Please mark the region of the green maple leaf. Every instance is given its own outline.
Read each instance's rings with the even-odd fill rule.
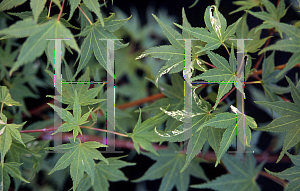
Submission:
[[[261,54],[269,50],[276,50],[288,52],[294,53],[293,54],[288,61],[285,67],[281,72],[277,74],[276,78],[278,78],[283,75],[289,70],[291,69],[300,62],[300,29],[288,24],[284,23],[279,23],[271,20],[269,21],[265,21],[275,26],[285,33],[285,34],[289,36],[290,38],[277,41],[276,43],[269,46],[260,51],[259,54]]]
[[[254,156],[251,154],[247,153],[246,155],[246,159],[244,164],[238,159],[228,154],[225,155],[222,159],[222,161],[226,167],[226,168],[230,173],[216,178],[216,179],[206,183],[196,185],[192,185],[189,187],[202,189],[204,188],[208,188],[216,190],[227,190],[238,191],[242,190],[253,191],[257,191],[261,190],[259,186],[257,184],[255,180],[264,164],[265,163],[262,163],[255,167],[256,163]]]
[[[22,105],[18,102],[12,99],[7,87],[5,86],[0,86],[0,101],[3,105],[4,104],[8,106],[9,106],[17,105],[15,106],[20,106]]]
[[[205,80],[209,82],[219,82],[220,84],[219,86],[217,98],[214,107],[215,109],[222,97],[232,89],[232,85],[234,84],[239,91],[245,95],[242,89],[241,90],[241,85],[238,84],[236,79],[237,77],[236,75],[237,71],[236,67],[237,65],[236,60],[234,54],[234,50],[235,49],[231,48],[231,52],[229,60],[229,62],[223,57],[210,51],[207,52],[208,56],[213,64],[218,68],[211,69],[193,78],[192,81],[198,80],[200,79]]]
[[[166,109],[168,106],[168,110],[179,110],[183,109],[184,105],[184,82],[181,76],[177,74],[172,74],[171,77],[172,86],[169,85],[164,83],[159,82],[158,84],[158,88],[160,89],[163,94],[167,96],[167,98],[163,98],[156,101],[150,105],[142,108],[141,111],[144,112],[148,112],[152,113],[156,115],[160,113],[161,112],[160,108]],[[174,130],[177,126],[181,124],[181,122],[180,122],[175,119],[171,117],[167,117],[165,132],[170,130]],[[137,109],[135,112],[139,112]]]
[[[265,6],[268,12],[263,11],[261,12],[257,12],[247,11],[253,16],[265,21],[260,26],[256,27],[256,31],[262,29],[269,29],[275,27],[276,29],[279,33],[282,38],[282,30],[281,28],[276,26],[277,25],[273,25],[273,22],[271,23],[268,21],[280,22],[279,21],[286,13],[287,9],[285,9],[285,5],[284,1],[280,1],[277,7],[277,9],[273,4],[273,3],[267,0],[261,0],[261,1]]]
[[[274,70],[275,65],[274,63],[275,51],[266,59],[264,59],[264,61],[262,65],[262,69],[263,73],[262,74],[262,78],[261,83],[264,89],[265,95],[267,100],[270,101],[279,101],[281,100],[277,94],[281,95],[286,93],[290,92],[290,87],[284,87],[276,85],[277,82],[281,80],[284,76],[282,75],[278,78],[274,77],[281,71],[277,70]]]
[[[196,53],[205,52],[210,50],[214,50],[218,48],[222,45],[225,46],[225,41],[226,41],[233,36],[236,31],[237,26],[241,19],[241,18],[234,23],[227,27],[227,22],[223,15],[219,12],[217,7],[213,6],[208,6],[206,9],[204,17],[205,23],[208,29],[196,27],[190,28],[186,28],[185,26],[181,26],[177,24],[175,24],[175,25],[189,33],[195,37],[207,43],[204,47],[200,46],[196,46],[196,47],[201,49]],[[212,9],[214,9],[214,11],[212,14]]]
[[[30,21],[30,17],[13,25],[9,27],[11,28],[1,30],[0,34],[6,34],[12,37],[20,37],[29,36],[24,43],[21,48],[20,53],[17,60],[14,64],[10,71],[10,75],[23,64],[34,61],[37,57],[41,56],[45,50],[50,60],[50,56],[53,55],[54,44],[54,40],[44,40],[47,39],[58,39],[71,38],[63,43],[63,49],[68,46],[80,53],[79,48],[72,33],[65,26],[62,22],[55,19],[51,19],[44,23],[36,25],[33,21]],[[28,23],[30,25],[24,28],[22,27]]]
[[[251,40],[245,40],[244,43],[244,52],[247,53],[254,53],[258,51],[261,46],[265,44],[265,43],[271,36],[261,39],[260,38],[262,30],[263,29],[257,30],[255,29],[257,28],[252,28],[249,32],[249,28],[247,22],[247,13],[245,13],[242,18],[242,19],[238,24],[236,31],[237,38],[240,39],[253,39]],[[236,45],[236,41],[233,41],[234,45]]]
[[[102,161],[95,165],[95,181],[93,185],[91,184],[91,180],[90,177],[85,178],[78,186],[78,190],[83,191],[84,191],[88,190],[92,185],[93,189],[96,191],[96,190],[107,191],[109,190],[109,181],[115,182],[120,181],[127,181],[128,179],[121,170],[118,170],[121,168],[135,165],[135,163],[130,163],[125,161],[119,160],[117,160],[126,156],[121,156],[119,157],[113,157],[107,158],[108,164]]]
[[[67,110],[73,109],[75,100],[75,90],[77,90],[77,92],[79,103],[82,106],[92,105],[106,100],[104,99],[94,99],[98,94],[103,87],[105,85],[103,84],[95,88],[93,88],[89,89],[90,83],[87,82],[90,82],[89,72],[89,68],[87,68],[85,72],[78,80],[79,84],[74,84],[64,83],[62,86],[62,95],[64,95],[62,98],[62,103],[67,104],[68,104]],[[67,73],[69,73],[68,81],[72,81],[71,78],[72,75],[66,63],[66,69]],[[51,72],[47,70],[46,71],[50,76],[54,81],[54,76],[52,72]],[[56,99],[60,102],[60,98],[58,98],[52,95],[47,95],[47,97],[50,97]],[[62,77],[62,81],[66,81],[63,79]]]
[[[155,127],[160,125],[166,120],[168,116],[164,115],[163,111],[159,114],[153,117],[148,119],[142,123],[141,122],[141,110],[140,113],[139,118],[138,120],[132,132],[133,133],[126,133],[132,140],[133,141],[135,150],[140,154],[140,150],[139,146],[140,146],[144,149],[153,153],[158,156],[158,154],[155,150],[151,142],[157,142],[161,141],[161,139],[154,131]]]
[[[300,140],[300,128],[299,124],[300,118],[300,90],[295,87],[288,77],[286,77],[291,87],[291,91],[294,102],[295,103],[286,102],[282,101],[270,102],[257,101],[254,103],[261,104],[267,106],[282,116],[273,120],[271,123],[264,127],[258,128],[256,129],[262,131],[281,132],[288,131],[288,132],[284,140],[283,147],[277,162],[278,163],[286,152],[289,149],[297,144]]]
[[[215,117],[207,121],[200,126],[196,132],[199,131],[205,127],[213,127],[222,129],[226,129],[224,133],[223,134],[220,144],[219,152],[217,154],[216,152],[217,160],[215,165],[216,167],[222,157],[228,149],[236,137],[237,128],[237,124],[240,124],[241,120],[244,115],[245,126],[245,130],[238,131],[243,133],[241,133],[237,135],[239,140],[247,146],[250,147],[251,133],[250,127],[253,129],[257,128],[257,125],[253,118],[249,116],[238,113],[237,114],[225,112],[226,113],[222,113],[215,115]]]
[[[0,132],[1,137],[0,138],[0,148],[1,160],[3,161],[6,154],[10,148],[12,143],[12,138],[13,138],[22,144],[26,147],[21,137],[20,133],[21,132],[17,129],[23,126],[26,122],[23,123],[18,125],[16,124],[7,124],[7,120],[6,116],[2,113],[1,112],[1,116],[0,127],[1,127]]]
[[[260,6],[260,1],[258,0],[244,0],[242,1],[234,1],[233,4],[240,6],[239,8],[229,13],[230,14],[232,14],[240,11],[247,10],[251,9],[251,8]]]
[[[149,49],[145,51],[138,57],[135,59],[140,59],[146,56],[150,55],[151,57],[158,58],[163,60],[167,60],[166,64],[160,69],[155,79],[156,86],[158,86],[158,79],[163,75],[167,73],[171,74],[179,72],[183,70],[185,66],[185,53],[184,55],[185,50],[184,41],[179,39],[187,38],[191,38],[191,34],[187,31],[182,31],[182,35],[175,30],[171,27],[165,24],[158,18],[153,14],[153,16],[160,26],[163,32],[168,39],[171,44],[172,45],[157,46]],[[205,53],[196,53],[196,45],[203,45],[203,42],[198,40],[199,41],[192,41],[191,66],[193,71],[195,67],[196,68],[204,72],[206,69],[202,60],[197,57]],[[187,20],[185,14],[184,9],[182,9],[183,25],[185,27],[188,29],[192,27]]]
[[[19,163],[13,162],[2,163],[1,161],[0,176],[0,190],[9,190],[10,186],[10,179],[9,175],[12,177],[22,181],[26,183],[31,183],[23,178],[19,169],[19,166],[23,164]]]
[[[191,175],[204,180],[208,180],[203,170],[199,165],[199,162],[202,162],[204,160],[197,158],[193,159],[190,164],[185,171],[181,173],[180,170],[183,166],[185,162],[185,155],[175,152],[181,150],[177,145],[173,143],[168,143],[169,150],[163,149],[158,150],[159,156],[156,156],[150,153],[142,153],[154,160],[157,162],[149,168],[142,177],[131,182],[139,182],[147,180],[153,180],[157,179],[162,178],[162,181],[159,188],[159,191],[171,191],[175,185],[178,191],[184,191],[188,190],[188,186],[190,181],[190,175]]]
[[[82,117],[81,114],[81,108],[78,97],[77,92],[77,90],[75,90],[75,94],[73,110],[73,117],[72,114],[70,112],[65,109],[60,109],[56,106],[52,105],[53,104],[48,103],[66,123],[62,124],[52,135],[57,133],[60,132],[68,132],[72,130],[74,139],[74,141],[77,136],[79,132],[82,136],[82,132],[80,126],[88,122],[87,119],[89,116],[91,112],[91,110],[83,115]]]
[[[16,46],[15,41],[14,39],[7,39],[4,48],[0,47],[0,79],[2,79],[5,77],[8,81],[9,79],[9,73],[7,67],[11,67],[13,65],[14,61],[18,55],[19,49],[17,49],[13,51],[12,50],[13,45]]]
[[[25,146],[26,145],[21,144],[15,140],[12,140],[12,143],[10,148],[6,155],[6,161],[13,162],[20,162],[20,156],[27,154],[33,155],[34,156],[38,158],[41,156],[34,151]],[[26,143],[25,141],[22,142]]]
[[[76,190],[80,182],[84,176],[84,171],[88,174],[91,179],[92,184],[94,184],[95,176],[95,165],[94,160],[101,160],[108,164],[109,164],[108,160],[103,157],[100,151],[97,150],[97,148],[102,147],[107,147],[107,146],[94,141],[87,142],[81,143],[79,139],[74,140],[70,138],[70,143],[65,144],[54,147],[48,149],[55,150],[61,150],[66,152],[58,161],[54,167],[49,173],[49,175],[56,171],[64,169],[70,165],[70,172],[73,182],[73,190]]]
[[[272,172],[268,170],[265,167],[265,169],[268,173],[277,177],[281,179],[285,179],[289,181],[288,185],[284,188],[285,191],[298,190],[300,186],[300,155],[292,155],[287,152],[288,153],[286,153],[295,165],[295,166],[292,167],[285,170],[281,172],[275,173],[277,172]]]
[[[105,24],[100,8],[104,5],[104,4],[100,6],[98,0],[83,0],[83,2],[87,8],[91,11],[95,13],[100,21],[101,24],[104,28]],[[80,4],[81,0],[69,0],[70,6],[71,6],[69,18],[68,20],[70,20],[75,10],[79,4]]]
[[[214,150],[216,154],[220,151],[219,150],[221,139],[221,131],[213,127],[209,127],[201,128],[197,133],[196,131],[201,125],[212,118],[216,114],[211,114],[211,105],[206,101],[202,98],[199,99],[194,91],[193,94],[194,99],[192,99],[193,104],[192,111],[191,115],[187,115],[185,111],[179,111],[181,110],[173,111],[166,111],[165,109],[161,108],[165,113],[179,121],[184,122],[184,117],[189,117],[193,120],[190,128],[186,128],[184,124],[179,125],[175,130],[172,129],[168,131],[162,132],[155,128],[155,131],[163,140],[171,142],[177,142],[184,141],[191,138],[188,143],[186,159],[185,163],[180,172],[184,172],[192,160],[201,150],[205,142],[208,141],[210,145]],[[191,137],[185,135],[187,134],[191,135]]]
[[[83,42],[81,46],[82,51],[80,60],[78,68],[75,77],[79,73],[81,69],[85,67],[91,57],[93,52],[97,60],[103,68],[109,72],[113,77],[113,73],[111,69],[107,67],[107,42],[99,39],[118,39],[113,33],[121,27],[126,21],[130,19],[130,17],[126,19],[122,20],[114,20],[116,14],[113,14],[104,20],[105,26],[102,26],[98,21],[92,25],[87,26],[81,33],[75,36],[81,36],[86,37]],[[130,43],[123,44],[119,41],[114,41],[115,50],[126,47]]]

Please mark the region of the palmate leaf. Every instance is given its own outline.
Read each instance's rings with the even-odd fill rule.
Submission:
[[[22,165],[21,163],[11,162],[4,163],[0,162],[1,166],[0,171],[0,190],[9,190],[10,186],[10,179],[9,175],[12,177],[22,181],[22,182],[29,183],[31,183],[23,178],[19,169],[19,166]]]
[[[9,106],[17,105],[15,106],[20,106],[22,105],[18,102],[12,99],[7,87],[5,86],[0,86],[0,101],[3,105],[4,104],[8,106]]]
[[[66,152],[58,161],[54,167],[49,173],[49,175],[56,171],[64,169],[70,165],[70,172],[73,182],[73,190],[76,190],[80,182],[84,176],[85,171],[91,179],[92,184],[94,184],[95,176],[95,165],[94,160],[101,160],[108,164],[109,164],[108,160],[103,157],[100,151],[97,150],[97,148],[102,147],[107,147],[107,145],[103,145],[98,142],[93,141],[81,143],[79,139],[74,140],[70,137],[70,143],[60,145],[56,147],[48,148],[49,149],[56,151],[60,150]]]
[[[62,103],[67,104],[68,104],[67,110],[73,109],[74,104],[75,100],[75,90],[77,90],[79,103],[82,106],[92,105],[106,100],[104,99],[94,99],[98,94],[103,87],[105,85],[103,84],[95,88],[93,88],[89,89],[90,84],[89,69],[88,67],[85,72],[78,80],[79,84],[72,84],[64,83],[62,86],[62,94],[64,95],[62,98]],[[46,71],[50,76],[54,81],[54,74],[47,70]],[[50,97],[58,100],[60,99],[56,97],[51,95],[47,95],[47,97]],[[66,81],[63,79],[62,77],[62,81]]]
[[[34,18],[34,22],[37,23],[38,18],[40,14],[43,10],[46,2],[48,0],[31,0],[30,3],[30,4]]]
[[[100,9],[103,5],[101,7],[98,1],[99,0],[83,0],[83,2],[87,8],[91,11],[95,13],[100,21],[101,24],[104,28],[105,23]],[[81,0],[69,0],[70,6],[70,14],[68,19],[69,21],[72,17],[75,10],[78,6],[80,4]]]
[[[164,115],[163,111],[159,114],[153,117],[148,119],[142,123],[141,122],[141,110],[140,112],[139,118],[134,128],[132,133],[126,133],[132,140],[134,144],[134,147],[138,154],[140,154],[140,150],[139,146],[145,150],[149,151],[154,154],[158,156],[158,154],[155,150],[151,143],[152,142],[157,142],[161,141],[161,139],[154,131],[155,127],[160,125],[166,120],[168,116]]]
[[[156,115],[160,113],[161,109],[159,108],[166,109],[168,106],[168,110],[171,111],[178,110],[182,110],[184,106],[184,83],[183,79],[180,75],[176,74],[172,74],[171,77],[172,86],[169,85],[164,83],[159,82],[158,84],[158,88],[160,89],[163,94],[167,96],[167,98],[163,98],[156,101],[150,105],[142,108],[141,111],[144,112],[148,112]],[[182,123],[169,116],[168,117],[166,123],[165,133],[167,131],[174,130],[177,126],[181,124]],[[135,112],[139,112],[137,109]]]
[[[0,4],[0,11],[2,11],[10,9],[14,7],[16,7],[26,2],[28,0],[3,0]]]
[[[142,153],[154,160],[157,162],[149,168],[142,177],[131,182],[139,182],[147,180],[153,180],[157,179],[162,178],[162,181],[159,188],[159,191],[171,191],[175,185],[178,191],[184,191],[188,190],[188,186],[190,181],[190,175],[191,175],[204,180],[208,180],[203,170],[199,165],[199,162],[203,162],[203,159],[196,158],[192,160],[192,161],[185,171],[181,173],[180,170],[183,167],[185,159],[185,155],[175,152],[182,150],[177,145],[173,143],[168,143],[169,150],[164,149],[158,150],[159,156],[156,156],[151,153]]]
[[[177,39],[191,38],[192,36],[189,31],[182,31],[182,34],[179,33],[170,26],[169,26],[164,23],[157,17],[153,13],[153,16],[160,26],[163,32],[168,39],[171,45],[153,47],[145,51],[138,57],[135,59],[140,59],[146,56],[150,56],[156,58],[162,59],[163,60],[167,60],[166,64],[162,67],[155,78],[155,83],[158,87],[158,79],[163,75],[167,73],[171,74],[179,72],[183,70],[185,66],[185,56],[184,51],[185,53],[185,48],[184,41]],[[203,63],[202,59],[197,58],[205,53],[197,53],[196,49],[196,45],[203,46],[204,42],[199,40],[198,42],[193,40],[191,50],[192,50],[191,57],[191,64],[192,72],[196,68],[202,71],[207,70]],[[182,10],[183,26],[189,29],[192,26],[188,22],[183,8]]]
[[[226,154],[222,159],[222,161],[230,173],[216,178],[216,179],[206,183],[196,185],[192,185],[189,187],[196,188],[208,188],[216,190],[221,190],[219,191],[226,190],[239,191],[243,190],[252,191],[259,191],[260,189],[255,180],[255,179],[260,171],[264,164],[265,163],[262,163],[255,167],[256,163],[254,156],[251,154],[247,153],[246,155],[246,159],[244,164],[238,159],[237,158],[232,156],[233,155]]]
[[[228,149],[236,137],[237,128],[237,124],[241,124],[238,122],[243,119],[242,118],[244,115],[245,126],[245,130],[238,131],[240,132],[244,132],[246,133],[238,134],[238,139],[243,143],[245,138],[245,146],[251,147],[250,146],[251,136],[251,132],[250,127],[253,129],[257,128],[257,125],[253,118],[249,116],[238,113],[237,114],[225,112],[226,113],[221,113],[216,115],[211,119],[207,121],[200,126],[196,132],[197,132],[204,128],[205,127],[211,127],[223,129],[226,129],[222,137],[220,144],[219,152],[217,154],[216,152],[217,160],[215,166],[217,166],[220,161],[222,157]]]
[[[93,52],[97,60],[103,68],[109,72],[113,76],[112,70],[107,67],[107,42],[100,39],[118,39],[113,33],[121,27],[126,21],[130,19],[130,17],[126,19],[122,20],[114,20],[116,14],[111,14],[108,18],[104,19],[105,26],[102,26],[98,21],[92,25],[87,26],[81,33],[75,36],[82,36],[86,37],[83,42],[81,46],[82,51],[81,56],[79,63],[75,76],[86,66],[91,57]],[[124,44],[117,40],[114,40],[114,44],[115,50],[126,47],[130,43]]]
[[[44,39],[59,39],[70,38],[70,40],[67,40],[63,43],[68,46],[80,53],[80,51],[72,33],[60,21],[56,21],[56,19],[51,19],[46,22],[42,24],[39,24],[37,28],[33,27],[28,29],[28,33],[31,32],[29,36],[24,43],[21,49],[17,60],[14,64],[10,71],[10,75],[23,64],[34,61],[38,57],[42,55],[46,48],[52,48],[48,46],[55,44],[49,42],[49,40]],[[25,24],[21,24],[13,29],[15,30],[19,27],[19,31],[15,31],[17,36],[22,36],[22,26]],[[10,36],[10,29],[4,32]]]
[[[256,28],[256,31],[260,29],[267,29],[275,27],[276,29],[279,33],[282,38],[282,29],[276,25],[274,25],[272,24],[276,22],[278,23],[281,18],[286,14],[287,9],[285,9],[285,5],[284,1],[280,1],[277,7],[277,8],[268,0],[261,0],[261,1],[265,6],[268,12],[262,11],[264,12],[257,12],[247,11],[253,16],[265,21],[265,22]],[[271,23],[268,21],[272,21]]]
[[[269,46],[260,51],[259,54],[263,53],[270,50],[277,50],[281,51],[292,52],[293,54],[288,61],[286,66],[285,67],[281,72],[277,74],[276,78],[278,78],[283,75],[297,64],[300,62],[300,29],[288,24],[284,23],[280,23],[273,21],[265,21],[275,26],[285,33],[285,34],[289,36],[291,38],[287,39],[281,40],[276,43]]]
[[[295,165],[295,166],[292,167],[285,170],[281,172],[275,173],[277,172],[272,172],[268,170],[265,168],[266,171],[270,174],[282,179],[285,179],[289,181],[288,185],[286,186],[284,190],[287,191],[298,190],[300,187],[300,181],[299,183],[300,177],[300,155],[292,155],[287,152],[288,153],[286,153]]]
[[[248,10],[254,7],[258,7],[260,5],[260,1],[256,0],[245,0],[241,1],[234,1],[233,4],[240,6],[242,7],[240,7],[234,11],[233,11],[228,14],[232,14],[240,11],[247,10]]]
[[[10,148],[12,143],[12,138],[13,138],[26,147],[21,137],[20,132],[18,128],[23,127],[23,126],[26,122],[23,123],[18,125],[16,124],[7,124],[7,120],[6,116],[2,113],[1,112],[0,136],[0,147],[1,161],[3,161],[6,154]]]
[[[210,127],[200,128],[198,132],[195,131],[204,123],[212,118],[215,114],[210,114],[211,110],[211,105],[200,97],[200,100],[197,96],[194,91],[193,97],[194,97],[193,101],[193,105],[192,110],[193,108],[192,114],[188,115],[183,111],[167,111],[162,109],[165,113],[174,118],[183,122],[185,117],[189,117],[193,120],[190,128],[186,128],[184,124],[179,125],[175,130],[171,130],[163,132],[161,132],[155,128],[156,133],[165,141],[174,142],[184,141],[191,138],[188,143],[187,150],[186,160],[184,165],[180,171],[181,172],[185,171],[188,166],[194,157],[201,151],[203,146],[207,139],[211,147],[215,150],[216,156],[219,151],[219,147],[221,140],[221,135],[219,130],[214,128],[215,127]],[[191,132],[192,137],[189,137],[184,134],[189,133]]]
[[[236,31],[237,26],[241,19],[241,17],[239,20],[227,27],[227,24],[226,20],[220,12],[219,12],[217,7],[213,6],[209,7],[206,8],[206,9],[204,17],[206,26],[207,26],[208,30],[204,28],[187,28],[183,26],[176,24],[175,25],[182,29],[191,34],[198,39],[207,43],[204,48],[200,47],[202,49],[196,53],[205,52],[210,50],[214,50],[218,48],[223,44],[225,46],[224,44]],[[213,14],[212,10],[214,10]]]
[[[94,191],[100,190],[103,191],[108,191],[109,189],[109,181],[115,182],[120,181],[127,181],[128,179],[120,169],[121,168],[129,166],[133,166],[136,164],[134,163],[126,162],[118,159],[122,158],[127,156],[121,156],[119,157],[113,157],[107,158],[108,164],[102,161],[95,165],[95,180],[93,186],[91,183],[91,178],[89,177],[85,178],[78,186],[78,190],[82,191],[86,191],[87,190],[92,186]]]
[[[275,65],[274,61],[275,62],[274,58],[275,56],[275,52],[273,52],[268,58],[264,59],[264,61],[262,65],[262,69],[263,73],[262,74],[262,78],[261,83],[264,89],[265,95],[267,100],[270,101],[279,101],[281,100],[279,96],[277,94],[281,95],[282,94],[290,92],[290,87],[284,87],[276,85],[277,82],[281,80],[284,76],[282,74],[279,78],[275,78],[275,77],[279,72],[278,70],[274,70]]]
[[[79,132],[82,136],[82,132],[80,128],[80,125],[82,125],[88,122],[87,119],[91,112],[91,110],[83,115],[82,117],[81,114],[81,108],[78,97],[77,92],[77,90],[75,90],[75,98],[73,109],[73,117],[72,114],[70,112],[65,109],[60,109],[56,106],[52,105],[53,104],[48,103],[58,114],[66,123],[62,124],[52,135],[57,133],[60,132],[68,132],[72,130],[74,139],[74,141],[77,136]]]
[[[266,126],[261,128],[257,128],[257,130],[263,131],[280,132],[288,131],[288,132],[284,140],[283,147],[283,148],[277,161],[277,163],[279,162],[288,149],[289,149],[297,144],[300,140],[300,128],[299,124],[300,118],[300,110],[298,97],[300,96],[300,92],[298,88],[297,90],[288,77],[286,77],[292,88],[292,96],[293,98],[295,103],[286,102],[282,101],[270,102],[265,102],[259,101],[261,102],[256,102],[254,103],[261,104],[267,106],[282,116],[273,120],[271,123]]]
[[[200,79],[205,80],[209,82],[219,82],[220,84],[219,86],[217,98],[214,107],[215,109],[222,97],[232,89],[232,85],[234,84],[240,92],[244,94],[245,97],[245,95],[243,91],[240,87],[236,82],[236,62],[234,54],[234,50],[232,47],[230,57],[230,65],[228,62],[225,58],[221,56],[210,51],[207,51],[208,56],[213,64],[219,69],[211,69],[193,78],[192,81],[195,81]]]
[[[256,28],[252,28],[249,32],[249,28],[247,22],[247,13],[245,13],[242,18],[242,19],[238,24],[236,32],[237,38],[239,39],[243,38],[244,39],[253,39],[251,40],[245,40],[244,43],[245,46],[244,51],[246,53],[253,53],[257,52],[262,45],[264,45],[267,40],[272,37],[268,37],[261,39],[260,40],[261,32],[263,30],[256,30]],[[236,41],[233,41],[233,43],[236,43]]]

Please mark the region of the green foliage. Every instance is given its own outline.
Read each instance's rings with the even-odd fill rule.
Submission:
[[[89,175],[93,185],[95,177],[95,170],[94,159],[103,161],[109,164],[109,163],[97,149],[97,148],[102,147],[106,147],[108,146],[93,141],[81,143],[79,139],[74,140],[70,139],[71,143],[60,145],[51,149],[55,151],[60,151],[65,153],[58,161],[53,169],[48,173],[51,174],[56,171],[64,169],[70,165],[70,172],[73,182],[73,190],[75,190],[83,177],[85,171]]]
[[[230,173],[216,178],[216,179],[206,183],[197,185],[191,185],[191,187],[196,188],[209,188],[217,190],[231,190],[235,191],[244,190],[255,191],[260,189],[255,180],[257,176],[264,164],[265,163],[262,163],[257,166],[256,167],[256,163],[255,159],[252,154],[246,154],[246,159],[244,163],[243,163],[238,159],[230,155],[226,154],[223,158],[223,162],[226,168]]]
[[[0,191],[19,190],[25,186],[33,190],[58,190],[68,186],[75,191],[101,190],[108,191],[112,182],[128,181],[130,178],[120,169],[125,167],[136,173],[138,169],[135,162],[130,162],[138,153],[150,158],[156,162],[145,171],[144,175],[130,182],[142,184],[149,180],[162,179],[158,191],[171,191],[175,188],[179,191],[187,191],[189,187],[201,189],[206,188],[218,190],[261,190],[256,181],[261,174],[274,181],[274,176],[289,181],[283,190],[298,190],[300,183],[299,173],[300,127],[300,81],[296,70],[295,80],[288,72],[300,63],[300,36],[299,21],[284,23],[280,21],[285,17],[288,9],[284,0],[278,1],[276,7],[270,0],[248,0],[232,2],[240,7],[230,13],[245,11],[244,15],[238,19],[230,18],[220,12],[219,8],[223,1],[215,0],[215,5],[207,6],[203,15],[206,27],[193,27],[187,18],[188,9],[182,8],[182,22],[178,24],[163,8],[156,11],[153,6],[146,9],[146,24],[141,22],[136,9],[130,8],[130,17],[116,7],[107,17],[106,12],[110,3],[103,1],[103,5],[97,0],[29,0],[3,0],[0,5]],[[265,169],[268,174],[261,172],[265,162],[256,166],[256,156],[262,151],[257,144],[262,140],[261,131],[271,132],[273,146],[268,148],[274,153],[281,149],[277,162],[289,157],[295,165],[281,172],[275,172]],[[62,88],[55,86],[57,92],[61,92],[61,96],[41,95],[53,91],[55,52],[53,39],[63,39],[61,46],[61,57],[63,64],[61,71]],[[109,146],[105,144],[105,133],[115,133],[117,146],[132,149],[129,155],[110,157],[101,154],[101,149]],[[237,39],[245,39],[244,54],[247,58],[244,73],[245,79],[237,78]],[[203,163],[207,165],[222,163],[229,172],[209,181],[202,167]],[[107,74],[114,75],[115,105],[120,106],[112,111],[106,109],[112,97],[107,97]],[[253,104],[252,99],[260,112],[264,111],[274,119],[270,121],[256,121],[254,112],[247,109],[248,104]],[[243,106],[243,114],[234,107],[233,88],[240,92],[248,103]],[[234,140],[245,140],[245,150],[256,151],[252,153],[229,155],[228,151],[237,148]],[[114,69],[107,66],[107,59],[112,56],[105,40],[114,39],[114,56],[115,60]],[[35,102],[46,97],[62,102],[62,109],[51,102],[35,108]],[[106,115],[114,115],[114,131],[105,130]],[[275,59],[282,51],[291,53],[286,65]],[[251,28],[246,18],[250,15],[259,19],[259,25]],[[61,118],[61,126],[53,129],[53,111]],[[190,186],[190,175],[208,182]],[[29,5],[30,11],[15,12],[14,7],[25,6],[25,2]],[[36,173],[46,173],[47,184],[41,183]],[[62,135],[62,144],[52,147],[58,133]],[[184,70],[187,58],[191,58],[191,71]],[[186,39],[191,39],[191,53],[186,52]],[[186,95],[187,91],[191,91],[191,103],[187,103]],[[238,132],[240,121],[245,121],[243,130]],[[195,84],[196,80],[205,80],[207,84]],[[269,36],[261,38],[265,31],[269,29]],[[185,111],[187,104],[191,107],[191,113]],[[190,9],[202,1],[195,0]],[[187,81],[186,74],[191,74],[191,81]],[[72,180],[72,187],[67,180],[69,176]],[[261,84],[257,88],[248,84]],[[167,141],[168,147],[160,150]],[[261,11],[255,11],[254,7],[260,7]],[[285,98],[290,93],[292,100]],[[129,39],[128,44],[121,41]],[[161,44],[166,40],[170,44]],[[66,12],[67,5],[71,10]],[[13,24],[14,18],[19,18]],[[48,155],[50,149],[53,153]],[[271,54],[265,55],[271,50]]]
[[[158,191],[167,191],[171,190],[175,185],[178,191],[182,191],[187,190],[190,180],[190,175],[194,176],[201,179],[208,180],[202,168],[198,164],[202,159],[195,159],[191,162],[189,166],[185,171],[181,173],[180,170],[183,166],[185,162],[184,155],[180,153],[175,153],[176,151],[178,152],[182,149],[173,143],[168,143],[169,150],[162,149],[158,151],[159,155],[160,156],[156,156],[151,153],[142,153],[149,157],[153,160],[156,160],[156,163],[149,168],[142,177],[133,181],[134,182],[138,182],[146,180],[154,180],[159,178],[163,178],[161,184]]]

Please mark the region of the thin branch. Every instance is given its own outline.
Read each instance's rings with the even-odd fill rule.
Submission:
[[[80,10],[86,18],[90,24],[90,25],[94,25],[93,24],[88,17],[84,12],[78,4],[79,11]]]
[[[121,109],[125,109],[133,106],[140,105],[147,102],[154,101],[158,99],[160,99],[166,97],[163,93],[160,93],[156,94],[149,96],[145,98],[144,98],[134,101],[127,103],[122,104],[118,106],[117,107],[117,108],[123,110]]]
[[[277,68],[277,70],[281,70],[285,68],[287,63],[282,65],[276,66],[274,67],[275,71]],[[258,71],[254,72],[253,73],[251,76],[259,75],[262,74],[262,70],[256,70]],[[293,67],[300,67],[300,63],[298,63],[298,64]]]
[[[260,171],[259,175],[263,176],[277,183],[283,187],[284,188],[286,187],[288,183],[286,181],[272,175],[267,173],[268,172]]]
[[[79,127],[89,129],[97,131],[106,132],[114,134],[125,137],[129,137],[125,134],[120,133],[107,130],[103,129],[94,128],[86,126],[81,126]]]
[[[65,0],[63,0],[61,9],[57,19],[58,22],[60,18],[64,7]]]

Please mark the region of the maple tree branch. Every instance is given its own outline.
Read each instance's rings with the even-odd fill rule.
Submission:
[[[50,3],[47,17],[48,19],[50,15],[51,5],[52,7],[52,1],[50,1]]]
[[[63,0],[60,12],[58,16],[57,20],[58,22],[60,18],[64,7],[65,0]]]
[[[86,18],[90,24],[90,25],[94,25],[93,24],[85,13],[78,4],[79,11],[80,10]]]
[[[286,67],[287,63],[286,64],[275,66],[274,69],[282,70],[283,69]],[[262,74],[262,70],[258,70],[254,72],[253,73],[251,76],[258,75]],[[295,67],[300,67],[300,63],[299,63],[294,66]]]

